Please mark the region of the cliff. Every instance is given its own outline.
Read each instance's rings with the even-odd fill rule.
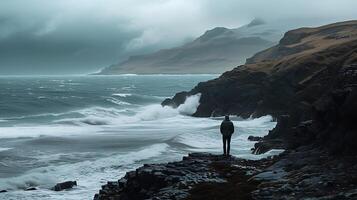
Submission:
[[[131,56],[128,60],[108,67],[102,70],[99,74],[109,75],[112,74],[184,74],[221,73],[231,69],[238,64],[243,64],[247,58],[251,56],[258,51],[262,50],[275,44],[278,39],[282,35],[282,31],[274,29],[269,24],[265,24],[262,20],[257,19],[246,25],[239,28],[231,29],[221,27],[217,27],[207,31],[202,35],[191,42],[178,47],[167,49],[163,49],[153,53],[142,55]]]
[[[198,84],[195,88],[188,92],[177,93],[172,99],[167,99],[161,104],[176,107],[184,101],[186,96],[201,93],[200,104],[194,116],[201,117],[208,117],[214,115],[234,114],[245,117],[254,116],[260,116],[269,114],[279,118],[277,128],[271,132],[267,138],[277,138],[288,141],[287,146],[292,147],[297,147],[303,144],[316,143],[323,144],[334,152],[348,152],[356,153],[356,146],[350,141],[357,141],[356,127],[352,119],[357,117],[357,109],[356,105],[357,99],[357,21],[347,21],[314,28],[304,28],[288,31],[277,45],[258,53],[247,60],[246,64],[242,65],[222,74],[219,78]],[[284,126],[279,121],[284,121]]]
[[[166,99],[161,105],[176,107],[183,103],[187,96],[201,93],[200,104],[194,116],[205,117],[216,115],[232,114],[246,117],[271,114],[278,120],[277,126],[264,139],[249,137],[253,140],[260,140],[255,146],[254,153],[263,153],[272,148],[280,147],[287,149],[284,153],[276,157],[253,161],[204,153],[194,153],[177,162],[150,165],[146,164],[135,171],[129,172],[120,180],[106,184],[93,199],[97,200],[118,199],[122,200],[159,199],[184,199],[188,200],[209,199],[231,200],[236,199],[314,199],[318,200],[329,199],[339,199],[352,200],[357,198],[357,134],[357,126],[355,122],[357,110],[357,21],[348,21],[315,28],[302,28],[287,32],[277,45],[259,53],[247,60],[246,64],[224,73],[219,78],[199,84],[191,91],[178,93],[171,99]]]

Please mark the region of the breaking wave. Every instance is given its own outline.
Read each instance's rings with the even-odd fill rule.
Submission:
[[[51,200],[66,199],[70,200],[81,199],[91,199],[104,182],[118,180],[127,171],[133,170],[144,163],[168,162],[180,159],[189,152],[207,151],[213,153],[221,153],[221,135],[218,129],[223,118],[195,118],[191,116],[199,106],[201,95],[199,94],[188,97],[184,103],[176,108],[160,105],[163,99],[177,91],[187,91],[199,82],[214,78],[214,76],[188,76],[116,76],[64,77],[59,77],[55,80],[51,77],[35,78],[0,79],[0,87],[1,91],[8,94],[2,96],[0,107],[0,146],[0,190],[6,189],[10,192],[0,194],[0,199]],[[248,135],[263,136],[276,125],[269,116],[253,119],[244,119],[232,116],[236,131],[232,138],[231,150],[233,155],[244,158],[255,159],[259,157],[251,154],[250,149],[255,143],[247,140]],[[48,189],[56,183],[69,180],[77,180],[79,186],[74,190],[62,192],[54,192]],[[22,191],[28,187],[39,187],[36,191]],[[20,88],[27,88],[32,92],[24,92]],[[272,150],[269,155],[277,152]]]
[[[137,125],[141,122],[146,121],[156,121],[162,119],[176,117],[180,115],[191,115],[196,112],[198,105],[199,107],[200,93],[187,98],[185,102],[177,108],[173,108],[168,106],[163,107],[159,104],[157,104],[139,107],[123,109],[98,107],[93,107],[76,111],[71,111],[66,113],[56,114],[47,114],[49,115],[59,117],[65,117],[58,119],[52,121],[51,125],[38,125],[32,126],[27,124],[14,127],[0,127],[0,131],[1,133],[0,138],[31,137],[65,135],[77,135],[86,133],[91,134],[101,128],[96,129],[87,126],[102,126],[109,125],[118,127],[132,125]],[[48,115],[38,115],[45,118]],[[78,117],[71,117],[76,116]]]

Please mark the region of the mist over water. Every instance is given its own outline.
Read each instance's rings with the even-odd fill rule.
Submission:
[[[154,76],[84,76],[60,77],[0,77],[0,190],[5,189],[11,192],[0,194],[0,199],[91,199],[105,181],[115,180],[124,175],[126,171],[132,170],[144,163],[166,162],[177,160],[189,152],[204,151],[215,153],[221,153],[221,136],[218,131],[222,118],[195,118],[188,116],[194,113],[199,104],[200,94],[188,98],[185,103],[176,109],[159,105],[165,98],[170,97],[179,91],[189,90],[199,82],[214,78],[214,75]],[[249,135],[261,136],[267,134],[275,125],[270,116],[246,120],[232,116],[237,133],[232,136],[232,154],[242,158],[257,159],[261,157],[249,154],[253,143],[246,140]],[[48,190],[57,183],[68,180],[77,180],[79,186],[75,189],[69,191],[55,192]],[[22,191],[29,187],[38,187],[38,191]]]

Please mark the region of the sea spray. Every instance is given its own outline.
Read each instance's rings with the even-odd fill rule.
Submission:
[[[2,95],[0,107],[4,112],[0,112],[0,146],[2,150],[0,154],[0,189],[10,189],[8,193],[0,194],[0,199],[27,199],[31,200],[76,199],[90,199],[104,182],[118,179],[127,171],[132,170],[145,163],[167,162],[177,160],[188,153],[194,151],[207,151],[213,153],[221,153],[221,136],[218,131],[221,118],[195,118],[190,116],[196,111],[200,100],[199,94],[187,98],[184,104],[175,109],[170,107],[160,105],[162,100],[178,91],[188,90],[201,81],[215,78],[213,76],[117,76],[115,77],[76,77],[66,78],[56,77],[40,78],[36,77],[11,80],[0,80],[0,90],[6,94]],[[250,149],[254,143],[246,140],[249,135],[263,136],[276,125],[269,117],[245,120],[238,117],[232,117],[237,131],[232,138],[232,155],[254,159],[258,156],[250,154]],[[78,187],[74,190],[57,193],[48,189],[58,182],[62,182],[75,179],[78,183]],[[33,192],[21,190],[29,186],[35,186],[39,189]],[[31,88],[31,95],[26,92],[18,88]],[[130,103],[110,102],[113,98],[120,101]],[[46,99],[37,99],[41,96],[46,96]],[[47,177],[54,177],[50,181]]]
[[[200,99],[201,98],[201,94],[199,92],[198,94],[187,97],[187,98],[184,103],[185,104],[181,104],[177,109],[180,114],[189,115],[191,115],[195,113],[199,105]]]
[[[188,96],[184,103],[177,108],[173,108],[169,106],[153,105],[144,107],[136,116],[137,117],[142,120],[156,120],[162,118],[173,117],[181,114],[186,115],[191,115],[196,112],[198,105],[199,107],[199,102],[201,94],[196,94],[198,95]]]

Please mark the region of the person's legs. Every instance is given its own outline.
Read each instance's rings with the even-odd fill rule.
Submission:
[[[231,136],[227,136],[227,140],[226,138],[228,144],[227,145],[227,154],[229,157],[230,153],[230,148]]]
[[[225,156],[226,154],[226,137],[224,136],[222,136],[223,144],[223,150]]]

